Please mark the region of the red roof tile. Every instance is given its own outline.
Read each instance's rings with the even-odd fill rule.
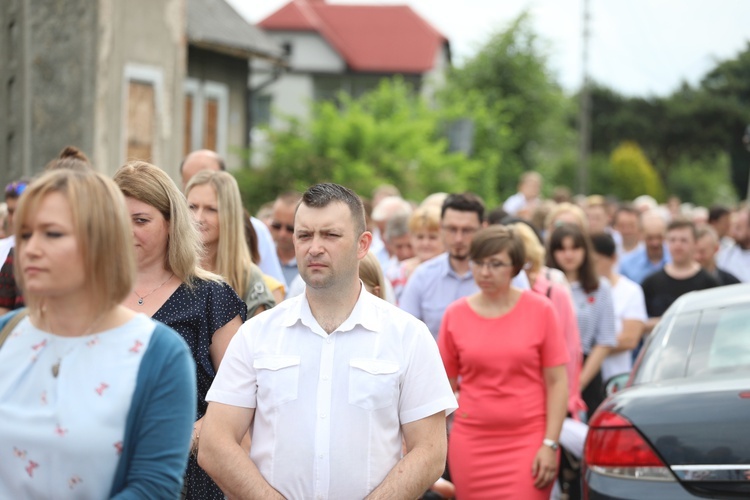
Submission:
[[[438,50],[449,41],[408,6],[386,5],[381,6],[329,4],[321,0],[293,0],[259,23],[262,28],[271,31],[315,31],[324,37],[354,71],[367,72],[423,73],[433,68]]]

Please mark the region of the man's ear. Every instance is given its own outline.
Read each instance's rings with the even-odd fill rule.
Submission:
[[[368,252],[372,242],[372,234],[368,231],[364,231],[360,236],[358,242],[358,251],[357,253],[358,259],[363,259]]]

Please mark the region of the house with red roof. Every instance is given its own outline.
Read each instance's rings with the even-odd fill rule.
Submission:
[[[288,68],[284,73],[273,78],[261,67],[254,68],[251,85],[254,89],[253,124],[274,123],[271,110],[282,116],[294,116],[304,119],[308,114],[310,101],[334,98],[342,90],[356,97],[376,87],[381,79],[400,75],[425,97],[429,98],[444,81],[446,71],[450,64],[450,47],[448,39],[407,5],[354,5],[329,2],[325,0],[292,0],[257,24],[285,51]]]

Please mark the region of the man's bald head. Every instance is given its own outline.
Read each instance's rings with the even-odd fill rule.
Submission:
[[[183,189],[194,175],[203,170],[214,170],[212,171],[226,170],[224,160],[214,151],[204,149],[191,152],[183,161],[180,167],[180,171],[182,179]]]

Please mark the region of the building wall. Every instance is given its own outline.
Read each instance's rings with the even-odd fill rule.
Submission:
[[[38,171],[66,145],[73,144],[90,153],[93,148],[94,95],[96,72],[96,43],[97,5],[87,0],[67,0],[63,2],[48,0],[4,0],[0,5],[0,25],[3,31],[0,46],[0,74],[3,80],[0,86],[0,159],[0,182],[4,184],[23,175],[30,175]]]
[[[450,63],[447,47],[443,46],[436,53],[435,62],[433,68],[423,75],[423,79],[421,89],[421,95],[431,104],[436,105],[435,98],[435,93],[445,85]]]
[[[295,32],[273,31],[267,33],[275,42],[289,52],[289,64],[294,71],[305,72],[319,72],[342,73],[346,68],[345,62],[323,37],[316,33],[308,32]]]
[[[96,95],[96,129],[94,159],[101,169],[111,173],[128,160],[137,158],[128,158],[128,135],[138,131],[136,126],[128,127],[128,115],[132,98],[129,88],[131,82],[152,86],[154,99],[152,144],[150,158],[141,158],[161,167],[177,180],[182,153],[183,83],[185,76],[186,46],[186,11],[185,0],[130,0],[126,2],[115,0],[99,0],[98,33],[98,65]]]
[[[277,129],[283,127],[286,122],[286,117],[294,117],[304,121],[308,119],[310,115],[310,106],[313,100],[314,90],[313,79],[310,74],[298,73],[289,73],[283,75],[278,81],[268,87],[266,92],[272,94],[272,99],[271,104],[272,108],[271,127]]]
[[[197,126],[193,131],[193,140],[187,149],[193,150],[209,146],[202,140],[205,135],[205,119],[202,120],[200,103],[215,89],[226,88],[228,99],[225,116],[219,118],[225,121],[221,126],[226,129],[225,142],[220,141],[216,151],[225,158],[228,169],[236,168],[242,165],[241,150],[247,147],[247,118],[248,108],[247,101],[248,61],[189,46],[188,51],[188,78],[191,82],[185,91],[195,95],[192,117]]]
[[[132,0],[125,2],[114,0],[1,0],[0,8],[0,117],[0,183],[36,173],[66,145],[76,145],[89,156],[98,170],[112,174],[126,159],[126,129],[128,110],[128,79],[149,79],[153,85],[153,137],[149,139],[153,153],[149,159],[176,177],[181,154],[182,86],[185,74],[186,43],[185,38],[186,13],[184,0]]]

